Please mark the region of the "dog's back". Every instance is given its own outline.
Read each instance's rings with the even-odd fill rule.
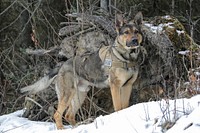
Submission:
[[[56,112],[54,116],[58,130],[63,128],[62,119],[62,115],[66,109],[65,119],[71,124],[75,124],[75,117],[76,113],[83,103],[91,86],[94,86],[98,88],[104,88],[109,86],[111,91],[112,99],[115,111],[119,111],[120,110],[128,107],[133,84],[137,78],[139,70],[138,58],[140,51],[140,44],[142,41],[142,36],[139,31],[139,28],[142,23],[142,14],[138,13],[135,17],[130,23],[126,23],[123,19],[121,15],[117,17],[116,26],[117,36],[113,45],[109,47],[101,47],[100,51],[101,52],[97,51],[91,54],[80,56],[76,56],[70,59],[64,63],[60,69],[56,78],[56,90],[58,97],[58,107]],[[23,90],[28,91],[37,90],[41,90],[45,88],[52,82],[55,77],[56,72],[51,74],[40,80],[39,84],[45,82],[45,85],[38,87],[42,89],[33,89],[38,86],[34,85]],[[50,77],[55,76],[52,78]]]
[[[80,57],[82,56],[75,57],[75,62],[74,66],[76,70],[77,75],[78,75],[83,78],[95,84],[96,83],[105,81],[107,78],[107,77],[103,69],[102,68],[102,64],[103,66],[101,59],[99,57],[98,53],[96,52],[85,56]]]

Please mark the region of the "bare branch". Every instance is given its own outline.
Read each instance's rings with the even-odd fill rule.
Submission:
[[[53,53],[57,53],[58,54],[59,49],[60,51],[60,47],[54,47],[48,50],[44,49],[37,49],[35,50],[27,48],[26,51],[27,54],[34,55],[42,56],[48,53],[49,54]]]
[[[0,13],[0,16],[10,9],[18,0],[15,0],[12,4],[8,6],[5,10]]]
[[[77,14],[66,14],[66,16],[73,17],[75,17],[80,20],[84,22],[92,23],[96,24],[108,32],[108,34],[114,38],[115,36],[116,38],[116,33],[113,22],[107,18],[102,16],[92,15],[80,13],[75,13]]]
[[[68,25],[70,26],[66,26],[60,29],[59,34],[60,36],[64,36],[75,32],[79,32],[81,28],[84,29],[86,29],[90,27],[86,25],[87,26],[75,25]]]

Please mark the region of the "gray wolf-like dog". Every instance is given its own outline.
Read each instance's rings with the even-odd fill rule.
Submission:
[[[55,83],[58,100],[58,105],[57,110],[54,115],[55,122],[58,129],[63,129],[62,116],[65,110],[66,110],[65,118],[69,123],[73,125],[76,123],[75,118],[76,113],[81,107],[87,95],[87,92],[90,90],[91,86],[98,88],[110,88],[111,92],[114,109],[116,111],[118,111],[128,107],[133,84],[138,76],[139,69],[139,65],[137,60],[141,52],[140,45],[142,41],[142,36],[139,30],[142,23],[142,15],[139,11],[136,15],[132,21],[126,22],[121,15],[117,15],[116,26],[117,36],[113,45],[111,46],[103,46],[97,51],[93,53],[87,55],[81,56],[76,56],[66,61],[61,67],[58,72],[44,77],[32,85],[22,88],[20,92],[27,92],[34,93],[46,89],[55,79]]]

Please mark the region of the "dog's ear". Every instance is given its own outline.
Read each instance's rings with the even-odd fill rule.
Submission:
[[[135,15],[134,20],[135,24],[140,25],[142,24],[143,20],[143,16],[141,12],[139,12]]]
[[[117,33],[119,33],[120,26],[121,28],[124,24],[124,20],[122,14],[117,14],[116,16],[116,20],[115,25]]]

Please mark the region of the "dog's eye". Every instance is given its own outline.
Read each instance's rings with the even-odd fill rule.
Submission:
[[[134,33],[137,34],[140,32],[137,30],[136,29]]]
[[[124,34],[129,34],[129,31],[124,31]]]

